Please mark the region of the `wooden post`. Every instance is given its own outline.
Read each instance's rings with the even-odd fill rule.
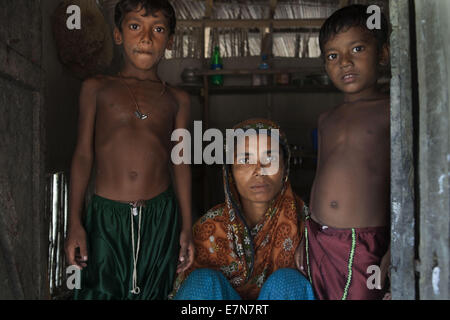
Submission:
[[[449,127],[450,113],[450,102],[449,98],[450,86],[450,38],[449,33],[450,5],[449,1],[433,1],[415,0],[416,16],[417,56],[420,109],[419,116],[419,152],[420,238],[419,252],[420,262],[420,274],[419,287],[420,299],[450,299],[450,257],[449,252],[450,202],[449,191],[450,143],[450,131]]]
[[[391,90],[391,266],[391,290],[393,299],[415,299],[415,265],[414,261],[415,257],[414,194],[413,130],[411,82],[411,63],[409,51],[410,47],[409,6],[409,0],[390,1],[390,18],[392,26],[391,42],[391,65],[392,69]]]
[[[203,61],[204,68],[208,68],[207,67],[208,62],[206,58],[206,43],[207,39],[206,38],[206,30],[207,24],[206,26],[206,21],[211,19],[213,7],[213,0],[206,0],[205,3],[205,11],[201,27],[202,38],[202,42],[203,42],[201,46],[202,49],[201,58]]]
[[[270,4],[270,17],[268,18],[273,19],[274,17],[276,8],[278,0],[269,0]]]
[[[17,265],[15,248],[11,237],[11,233],[17,233],[18,222],[14,223],[14,217],[17,217],[17,213],[15,208],[11,185],[6,176],[0,173],[0,250],[0,254],[2,254],[3,261],[6,272],[9,285],[12,295],[16,299],[24,299],[25,295],[19,271]]]
[[[213,0],[206,0],[205,3],[205,15],[204,17],[209,19],[210,17],[211,19],[213,7]]]
[[[202,118],[203,130],[207,130],[209,126],[209,110],[210,106],[209,91],[209,78],[207,75],[203,75],[203,86],[202,90],[203,100],[203,109]],[[209,178],[209,169],[206,164],[202,164],[202,177],[203,199],[203,214],[208,210],[210,205]],[[206,58],[206,53],[205,49],[206,45],[206,34],[205,30],[207,26],[206,25],[205,21],[211,19],[213,10],[213,0],[205,0],[205,10],[204,21],[202,26],[203,40],[203,51],[202,56],[204,63],[204,68],[207,69],[209,68],[208,61]]]
[[[339,3],[339,7],[341,8],[345,7],[349,5],[349,0],[340,0]]]
[[[209,89],[209,78],[207,75],[203,75],[203,86],[202,90],[203,98],[203,112],[202,116],[203,122],[203,130],[206,131],[209,126],[209,108],[210,104]],[[203,188],[203,212],[205,213],[209,209],[210,203],[210,199],[209,174],[209,168],[207,164],[202,164]]]

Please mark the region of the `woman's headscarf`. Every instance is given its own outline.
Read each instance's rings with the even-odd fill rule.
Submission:
[[[271,202],[262,220],[251,229],[247,226],[230,165],[223,164],[223,178],[225,197],[225,203],[215,206],[196,222],[193,229],[193,234],[195,249],[194,263],[188,271],[177,280],[176,289],[187,274],[198,268],[209,268],[221,271],[227,278],[243,299],[256,299],[263,284],[274,271],[281,268],[295,268],[294,255],[296,249],[302,238],[304,202],[293,193],[289,181],[290,150],[284,133],[279,131],[280,150],[284,152],[284,168],[283,185],[280,191]],[[263,128],[269,136],[272,129],[280,129],[276,123],[265,119],[251,119],[236,125],[233,129],[253,129],[260,133]]]

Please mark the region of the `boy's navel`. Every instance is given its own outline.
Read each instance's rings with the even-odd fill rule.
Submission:
[[[338,207],[338,202],[337,201],[333,201],[330,203],[330,207],[334,209],[337,209]]]
[[[130,179],[132,180],[136,180],[138,176],[138,173],[134,171],[131,171],[129,174]]]

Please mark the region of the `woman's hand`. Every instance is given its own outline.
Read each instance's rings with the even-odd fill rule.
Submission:
[[[180,235],[180,248],[179,261],[177,269],[177,274],[185,271],[192,265],[194,258],[194,246],[192,238],[192,233],[191,228],[187,229],[183,229]]]

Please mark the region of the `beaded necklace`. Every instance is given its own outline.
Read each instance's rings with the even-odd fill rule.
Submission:
[[[148,118],[149,114],[143,114],[140,110],[139,106],[135,97],[131,89],[128,85],[123,78],[122,74],[119,71],[119,78],[120,80],[128,90],[136,107],[136,111],[134,113],[137,118],[141,120],[145,120]],[[144,81],[158,82],[162,84],[163,85],[163,89],[159,97],[159,98],[163,96],[164,95],[166,91],[166,87],[167,87],[165,82],[160,80],[159,81],[151,80],[146,80]]]

